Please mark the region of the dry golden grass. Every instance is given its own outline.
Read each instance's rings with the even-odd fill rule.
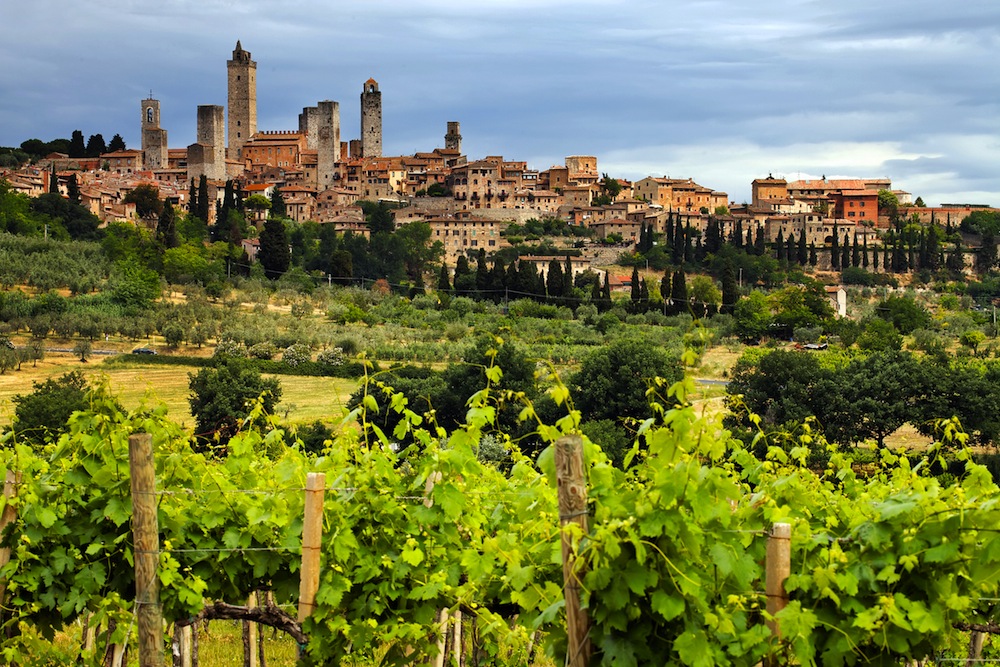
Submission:
[[[0,377],[0,425],[10,424],[14,408],[11,398],[15,395],[31,393],[33,384],[78,369],[89,377],[107,376],[112,392],[125,408],[133,409],[144,403],[148,405],[165,404],[172,419],[189,426],[193,425],[188,402],[188,374],[196,370],[192,367],[151,365],[147,366],[109,367],[101,363],[105,358],[95,357],[87,363],[81,363],[78,358],[68,354],[50,354],[35,367],[25,363],[20,371],[9,371]],[[277,375],[284,393],[275,411],[289,422],[335,421],[358,384],[355,380],[337,378]]]

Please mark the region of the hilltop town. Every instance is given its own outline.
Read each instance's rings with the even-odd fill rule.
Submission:
[[[509,224],[558,217],[572,226],[588,229],[592,238],[606,245],[636,245],[645,232],[662,237],[674,221],[704,236],[712,219],[725,239],[740,233],[752,243],[761,235],[767,244],[805,236],[805,245],[819,248],[856,243],[875,248],[880,234],[900,219],[949,227],[985,205],[947,204],[930,209],[885,178],[787,180],[769,175],[752,180],[752,201],[736,203],[723,193],[687,177],[650,176],[634,182],[601,173],[596,155],[568,155],[564,163],[539,170],[522,161],[494,154],[473,159],[463,153],[460,122],[446,121],[442,146],[404,156],[383,156],[382,99],[377,81],[369,79],[361,85],[359,137],[342,141],[339,102],[327,100],[302,108],[297,130],[268,130],[257,128],[257,63],[238,41],[227,64],[228,106],[204,105],[197,108],[197,141],[184,148],[170,148],[167,129],[161,126],[161,103],[151,96],[140,101],[142,148],[121,149],[84,159],[56,152],[26,167],[1,173],[14,190],[33,197],[57,189],[66,196],[72,178],[81,204],[104,222],[143,223],[127,195],[139,185],[154,185],[163,201],[188,211],[196,185],[204,179],[213,206],[206,207],[210,226],[223,201],[227,182],[234,183],[241,197],[282,195],[288,219],[331,225],[336,232],[369,233],[359,201],[392,203],[396,225],[423,219],[430,225],[433,240],[443,242],[445,262],[453,266],[460,256],[474,256],[481,248],[491,254],[511,244],[502,233]],[[582,253],[575,270],[582,271],[609,258],[597,245]],[[259,246],[256,238],[240,240],[252,261]],[[891,193],[891,210],[879,205],[880,193]],[[259,228],[268,211],[258,209],[255,221]],[[832,264],[820,252],[820,267]]]

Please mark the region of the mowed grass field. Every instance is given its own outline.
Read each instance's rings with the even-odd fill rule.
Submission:
[[[199,370],[194,367],[176,366],[140,366],[118,367],[103,365],[104,357],[94,356],[86,363],[81,363],[77,357],[67,354],[51,354],[34,366],[29,363],[23,364],[20,371],[11,370],[0,376],[0,426],[10,424],[14,413],[13,395],[31,393],[33,384],[79,369],[90,378],[107,377],[113,393],[125,408],[133,409],[143,404],[150,405],[165,404],[172,419],[189,427],[193,427],[188,401],[188,374]],[[312,422],[318,420],[329,423],[338,420],[350,396],[358,386],[358,381],[338,378],[277,375],[282,387],[282,398],[275,411],[281,418],[292,423]]]

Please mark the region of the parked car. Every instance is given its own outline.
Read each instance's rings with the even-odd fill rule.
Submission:
[[[137,348],[132,351],[132,354],[141,355],[155,355],[158,353],[154,349],[146,348]]]

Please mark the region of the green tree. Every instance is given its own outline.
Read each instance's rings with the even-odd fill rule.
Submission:
[[[660,347],[646,340],[628,339],[618,339],[610,344],[593,351],[584,358],[578,372],[571,377],[569,384],[575,405],[581,412],[582,418],[586,421],[611,420],[621,424],[624,419],[641,419],[651,415],[650,400],[646,394],[656,377],[663,378],[665,385],[659,393],[662,397],[666,395],[665,389],[682,378],[683,374],[678,356],[670,354]]]
[[[36,381],[32,383],[33,391],[29,394],[16,395],[11,399],[15,406],[15,411],[12,428],[18,438],[38,447],[54,440],[67,429],[67,421],[73,412],[87,410],[88,383],[80,371],[73,371],[56,378],[50,378],[40,383]]]
[[[891,191],[883,189],[878,191],[878,215],[888,217],[892,223],[898,218],[898,213],[899,201],[897,196]]]
[[[277,184],[272,190],[271,197],[271,206],[270,210],[272,216],[283,218],[287,216],[287,211],[283,196]]]
[[[92,351],[92,344],[90,340],[85,338],[77,341],[73,348],[73,353],[80,357],[81,362],[86,363]]]
[[[733,311],[736,333],[743,341],[756,343],[768,335],[769,330],[772,319],[767,298],[764,293],[758,290],[754,290],[736,303]]]
[[[197,202],[197,207],[196,211],[197,217],[207,224],[209,222],[211,202],[209,195],[207,176],[202,174],[199,180]]]
[[[914,298],[905,296],[890,296],[876,304],[876,314],[881,318],[891,323],[902,335],[907,335],[918,329],[928,328],[930,321],[930,314],[926,308],[916,302]]]
[[[83,133],[79,130],[74,130],[71,135],[71,139],[69,145],[68,156],[72,158],[80,158],[86,156],[86,147]]]
[[[857,339],[857,346],[863,350],[872,351],[897,351],[902,348],[903,338],[891,322],[878,318],[871,318],[866,324],[864,329]]]
[[[107,151],[107,147],[102,134],[98,133],[90,136],[85,149],[85,156],[91,158],[98,157]]]
[[[271,414],[282,393],[278,380],[274,378],[265,379],[254,367],[244,360],[233,358],[227,358],[220,361],[216,368],[203,368],[198,373],[189,375],[189,402],[196,425],[195,437],[200,449],[211,449],[210,443],[214,442],[223,447],[242,427],[263,426],[262,418],[257,419],[252,423],[247,420],[254,412],[254,407],[259,399],[264,414]]]
[[[290,265],[291,253],[283,221],[275,216],[265,222],[259,238],[260,245],[257,257],[268,278],[275,280],[287,271]]]
[[[156,230],[156,240],[165,249],[177,248],[180,244],[177,232],[176,217],[175,211],[171,204],[165,202],[159,215]]]
[[[158,218],[162,212],[164,207],[162,200],[160,198],[159,190],[155,185],[147,184],[139,184],[126,194],[123,200],[127,203],[134,203],[136,207],[136,213],[140,218],[147,219],[151,219]]]
[[[126,150],[126,144],[124,140],[120,134],[116,133],[112,138],[108,144],[107,149],[108,152],[114,152]]]
[[[70,203],[77,205],[81,205],[82,198],[76,174],[75,173],[70,175],[67,181],[67,193]]]

